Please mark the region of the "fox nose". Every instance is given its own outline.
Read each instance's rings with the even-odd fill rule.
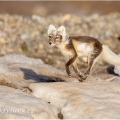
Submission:
[[[50,45],[53,43],[49,42]]]

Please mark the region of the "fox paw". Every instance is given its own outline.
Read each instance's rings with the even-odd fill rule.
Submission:
[[[86,76],[87,76],[87,77],[91,74],[87,72],[83,75]]]
[[[78,78],[79,82],[83,82],[83,79],[82,78]]]
[[[71,77],[72,77],[70,73],[68,76]]]
[[[84,80],[88,77],[90,73],[86,72],[82,77],[83,81]]]
[[[82,80],[84,80],[88,77],[84,75],[83,77],[82,75]]]

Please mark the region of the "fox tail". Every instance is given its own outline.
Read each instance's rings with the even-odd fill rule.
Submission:
[[[103,50],[101,54],[101,58],[104,62],[105,61],[110,64],[116,66],[120,66],[120,56],[116,55],[115,53],[111,51],[107,45],[102,45]]]

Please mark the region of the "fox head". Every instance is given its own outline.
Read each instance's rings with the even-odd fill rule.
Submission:
[[[60,44],[60,43],[66,39],[66,31],[64,26],[60,26],[57,30],[53,25],[49,25],[48,32],[49,40],[49,44],[54,46],[55,45],[56,46]]]

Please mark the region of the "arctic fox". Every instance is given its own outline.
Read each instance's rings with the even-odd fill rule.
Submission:
[[[66,31],[64,26],[60,26],[57,30],[53,25],[49,25],[48,32],[49,40],[49,44],[53,46],[57,46],[60,50],[63,55],[69,57],[69,59],[65,66],[66,67],[66,71],[69,77],[71,77],[70,66],[72,66],[75,72],[80,78],[79,80],[81,81],[86,79],[90,74],[96,62],[98,62],[100,59],[105,61],[109,63],[109,64],[116,65],[120,65],[120,57],[116,55],[116,54],[111,51],[107,45],[103,45],[96,39],[91,37],[85,36],[73,36],[68,37],[66,34]],[[81,57],[84,61],[88,63],[88,67],[86,72],[84,73],[86,74],[82,74],[79,70],[76,63],[76,59],[79,57]]]

